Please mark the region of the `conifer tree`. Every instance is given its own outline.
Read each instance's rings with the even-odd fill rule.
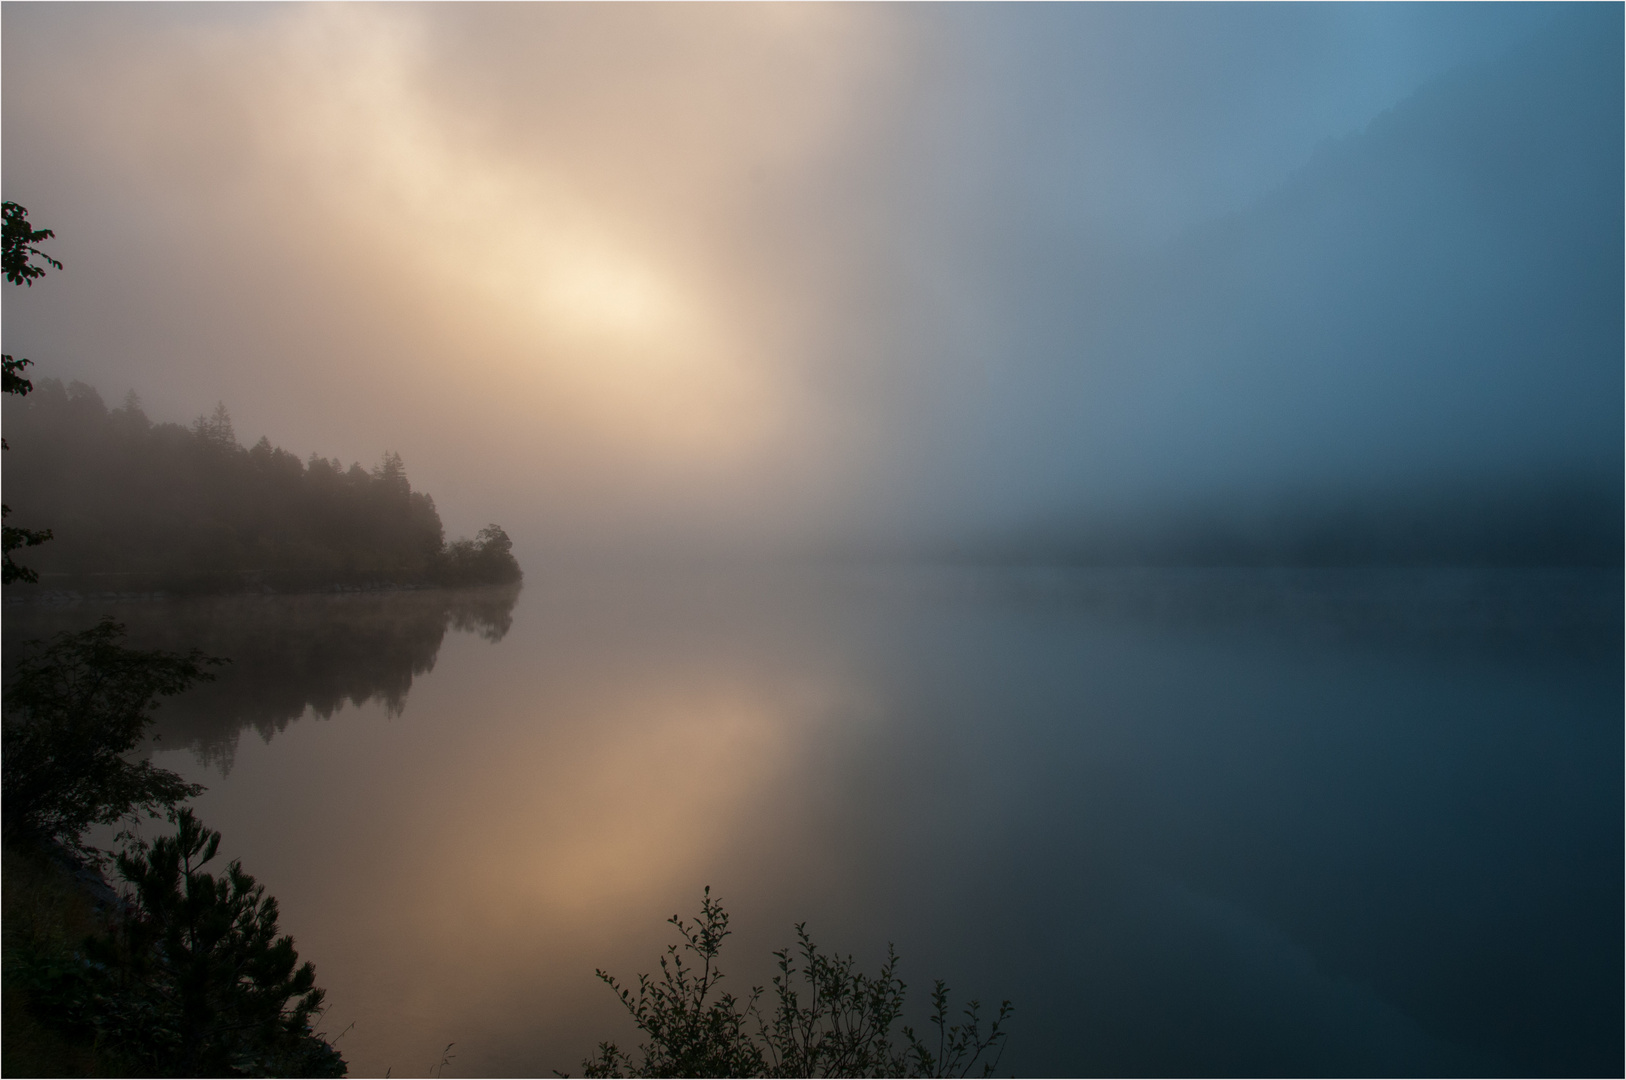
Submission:
[[[117,858],[118,872],[134,893],[106,936],[88,938],[82,962],[34,973],[36,1004],[51,1009],[53,1025],[80,1034],[133,1075],[342,1077],[347,1067],[340,1053],[311,1029],[324,1001],[311,962],[300,963],[291,937],[279,934],[277,902],[234,859],[218,878],[203,868],[217,856],[221,834],[204,827],[188,809],[170,813],[175,834],[130,847]]]

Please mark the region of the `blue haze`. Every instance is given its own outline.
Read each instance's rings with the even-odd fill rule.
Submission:
[[[1252,131],[1233,114],[1250,92],[1262,100],[1246,118],[1288,110],[1269,95],[1299,91],[1325,131],[1331,109],[1279,63],[1308,23],[1380,17],[1358,8],[1338,16],[1294,10],[980,13],[996,43],[1020,36],[991,128],[1000,128],[1009,157],[978,168],[976,211],[945,227],[934,204],[909,234],[943,263],[932,287],[978,314],[958,319],[939,303],[896,337],[897,348],[957,358],[966,373],[961,395],[923,396],[922,408],[946,418],[920,445],[915,469],[888,495],[977,536],[1079,528],[1184,515],[1232,517],[1256,529],[1298,506],[1322,515],[1350,504],[1381,520],[1384,501],[1429,501],[1453,491],[1473,502],[1500,502],[1504,527],[1539,509],[1534,494],[1556,487],[1573,493],[1593,535],[1587,560],[1618,561],[1622,446],[1622,110],[1621,9],[1602,6],[1492,15],[1474,7],[1456,13],[1460,60],[1349,133],[1318,140],[1305,162],[1269,183],[1261,160],[1283,161],[1297,147],[1282,125]],[[1092,72],[1091,22],[1105,22],[1148,55],[1146,73]],[[1228,184],[1225,145],[1255,165]],[[1160,188],[1146,159],[1167,167],[1183,196]],[[1444,17],[1432,9],[1404,8],[1394,18]],[[1125,193],[1145,179],[1144,207]],[[1323,43],[1348,30],[1319,26]],[[1266,69],[1243,79],[1247,58]]]

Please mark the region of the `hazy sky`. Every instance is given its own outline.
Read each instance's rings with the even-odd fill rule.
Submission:
[[[65,270],[5,295],[5,345],[49,375],[88,380],[113,404],[132,388],[155,419],[186,420],[224,400],[241,437],[370,464],[396,449],[457,534],[500,520],[525,550],[560,543],[921,537],[1052,516],[1353,482],[1371,486],[1621,467],[1622,10],[1617,6],[1312,6],[62,5],[4,6],[3,193],[55,231]]]

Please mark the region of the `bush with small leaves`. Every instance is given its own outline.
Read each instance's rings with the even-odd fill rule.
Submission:
[[[727,913],[706,888],[698,921],[691,926],[675,915],[668,920],[683,938],[660,959],[661,976],[639,975],[637,994],[600,969],[596,974],[616,992],[639,1030],[648,1037],[635,1057],[611,1042],[600,1043],[597,1055],[582,1062],[587,1077],[814,1076],[965,1077],[981,1063],[983,1076],[993,1075],[1004,1046],[1012,1005],[1006,1000],[985,1033],[978,1001],[969,1002],[959,1023],[949,1023],[949,988],[939,979],[934,985],[930,1023],[938,1030],[935,1048],[918,1038],[910,1026],[901,1026],[902,1045],[895,1045],[891,1034],[903,1014],[906,985],[896,974],[898,959],[892,948],[876,976],[856,970],[854,958],[824,955],[799,923],[796,948],[775,952],[780,973],[771,980],[778,1004],[767,1019],[758,1008],[764,989],[756,986],[744,1001],[716,990],[724,975],[716,963],[723,938],[729,935]]]
[[[650,1076],[696,1076],[729,1077],[765,1075],[765,1056],[745,1028],[754,1013],[756,992],[743,1004],[728,992],[713,994],[724,975],[716,963],[723,938],[728,935],[728,915],[707,888],[699,921],[691,927],[674,914],[669,920],[684,940],[682,949],[672,944],[660,961],[661,975],[658,980],[646,974],[639,975],[637,996],[601,969],[595,973],[616,992],[640,1029],[651,1038],[640,1048],[643,1058],[636,1066],[630,1057],[608,1041],[600,1045],[598,1058],[583,1062],[588,1077]],[[698,957],[698,967],[686,962],[684,952]]]

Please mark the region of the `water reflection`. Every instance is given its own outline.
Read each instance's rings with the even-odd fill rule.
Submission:
[[[229,775],[187,749],[159,753],[161,763],[209,786],[199,811],[282,902],[285,922],[327,989],[355,1076],[430,1071],[455,1040],[458,1056],[445,1072],[512,1076],[573,1069],[600,1038],[628,1036],[617,1005],[591,974],[647,972],[667,938],[661,920],[690,912],[710,883],[737,917],[726,956],[736,992],[771,974],[769,950],[788,943],[792,923],[808,919],[819,941],[872,966],[894,940],[916,996],[933,976],[1020,1009],[1005,1067],[1018,1074],[1601,1073],[1619,1068],[1622,865],[1620,572],[1349,571],[1274,573],[893,568],[684,574],[578,569],[533,575],[510,629],[488,641],[442,629],[422,632],[440,650],[433,671],[412,675],[408,708],[338,624],[330,681],[310,684],[365,693],[339,724],[290,724],[272,741],[242,740]],[[398,650],[400,673],[438,655],[428,645]]]
[[[22,642],[87,627],[106,614],[127,626],[130,647],[186,651],[194,647],[232,662],[216,670],[217,679],[163,704],[153,730],[164,747],[183,747],[229,774],[242,731],[252,730],[267,742],[308,712],[326,720],[347,703],[354,707],[377,700],[392,717],[403,711],[414,680],[432,671],[448,628],[475,634],[489,642],[499,642],[509,631],[520,585],[482,589],[397,591],[283,596],[231,596],[141,601],[11,604],[6,609],[7,670]]]

